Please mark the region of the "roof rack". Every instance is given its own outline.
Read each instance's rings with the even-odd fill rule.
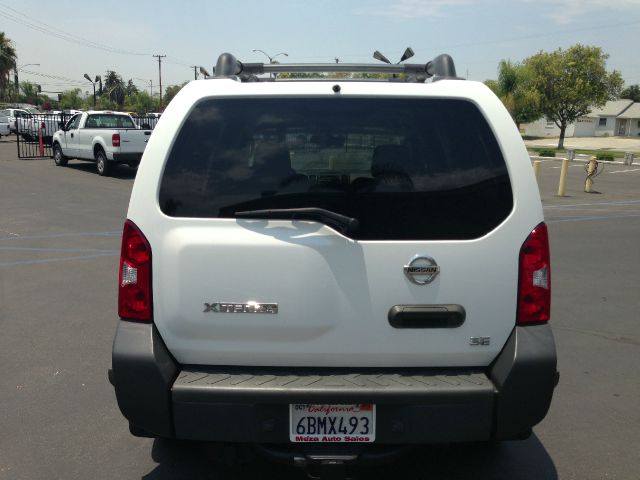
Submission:
[[[433,77],[433,81],[444,79],[461,79],[456,74],[454,62],[451,56],[447,54],[441,54],[425,64],[392,64],[338,63],[318,63],[286,64],[272,63],[268,64],[262,63],[242,63],[229,53],[224,53],[219,56],[215,68],[214,78],[234,78],[241,81],[267,81],[271,79],[258,79],[257,75],[265,74],[296,73],[372,73],[395,74],[407,74],[407,82],[423,82],[428,78]]]

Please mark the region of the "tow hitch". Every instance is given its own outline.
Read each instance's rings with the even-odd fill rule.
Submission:
[[[294,459],[294,466],[300,467],[305,469],[308,477],[314,480],[343,480],[351,478],[347,474],[346,467],[350,464],[354,464],[359,456],[355,455],[334,456],[313,455],[308,455],[304,456],[296,456]]]

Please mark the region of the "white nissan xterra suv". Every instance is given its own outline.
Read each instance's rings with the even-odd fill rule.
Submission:
[[[247,444],[300,465],[353,462],[418,444],[526,438],[547,413],[558,377],[555,346],[550,326],[550,266],[548,236],[536,183],[524,144],[506,109],[485,84],[457,79],[452,59],[444,54],[425,64],[262,65],[241,63],[228,53],[219,57],[215,78],[188,83],[168,106],[146,148],[133,188],[123,234],[119,284],[119,317],[109,377],[133,435]],[[259,75],[319,71],[403,74],[383,81],[338,78],[301,81]]]

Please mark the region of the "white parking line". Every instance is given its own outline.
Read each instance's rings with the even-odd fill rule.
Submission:
[[[544,205],[544,208],[558,208],[562,209],[566,208],[588,206],[618,205],[635,205],[640,204],[640,200],[628,200],[626,201],[599,202],[593,203],[567,204],[561,205],[563,204],[556,204]]]
[[[640,171],[640,167],[639,169],[633,169],[617,171],[607,172],[611,174],[622,173],[633,172]]]

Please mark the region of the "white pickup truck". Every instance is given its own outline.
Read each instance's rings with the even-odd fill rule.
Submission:
[[[137,167],[151,134],[151,130],[143,130],[137,127],[130,115],[124,113],[107,111],[89,111],[75,115],[59,130],[53,136],[52,147],[55,164],[59,166],[65,166],[71,158],[82,160],[95,161],[99,175],[104,176],[108,175],[112,164],[124,163],[133,168]]]

